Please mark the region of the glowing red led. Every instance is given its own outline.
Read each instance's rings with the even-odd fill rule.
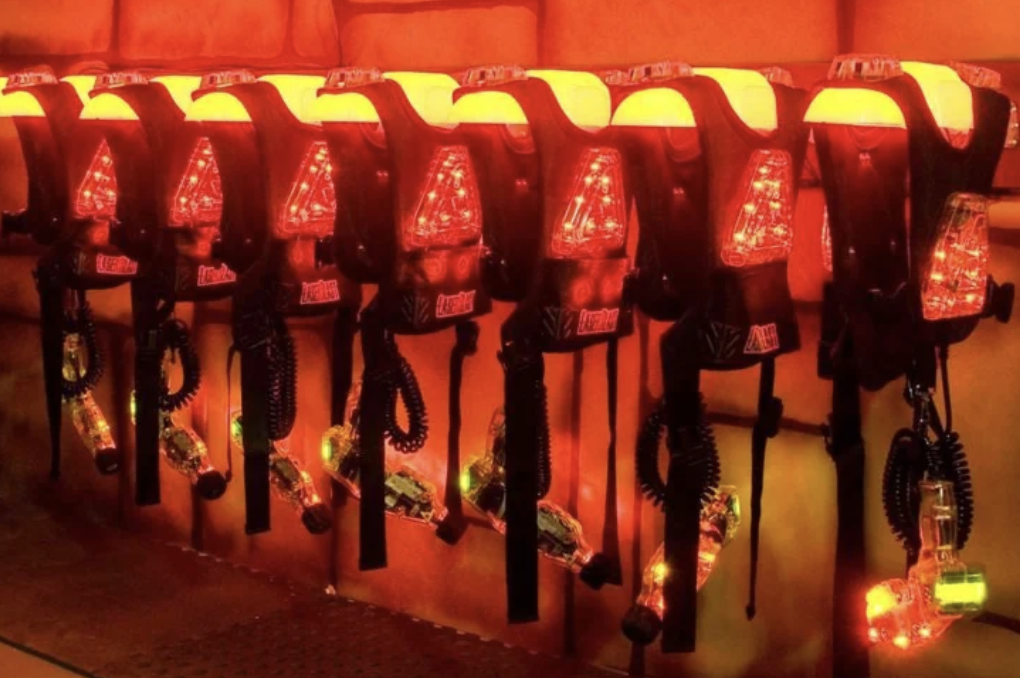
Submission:
[[[922,298],[923,315],[926,320],[937,320],[976,315],[981,312],[985,304],[989,250],[986,199],[970,194],[955,194],[947,201],[939,226],[939,236],[923,279]]]
[[[117,199],[117,183],[112,155],[105,138],[97,150],[84,178],[79,186],[75,202],[75,213],[78,218],[112,219],[115,215]]]
[[[784,151],[768,150],[756,150],[749,161],[741,184],[743,190],[738,199],[733,226],[722,245],[721,258],[726,265],[736,267],[762,264],[787,259],[792,248],[793,202],[791,197],[792,173],[792,161],[790,155]]]
[[[573,188],[570,194],[558,227],[553,232],[551,250],[553,256],[561,258],[594,258],[604,256],[624,246],[627,210],[623,195],[622,174],[622,160],[618,150],[606,148],[588,148],[582,155]]]
[[[170,223],[179,226],[189,226],[219,224],[222,215],[223,197],[219,172],[211,144],[208,138],[199,139],[191,155],[171,205]]]
[[[330,235],[333,231],[336,212],[336,197],[332,178],[333,166],[329,156],[327,145],[323,140],[312,143],[305,155],[284,207],[279,223],[280,236],[309,236],[320,238]]]
[[[454,246],[466,244],[479,237],[481,229],[481,207],[477,182],[467,148],[463,146],[448,146],[439,148],[434,152],[424,186],[414,211],[404,227],[404,249],[415,249],[439,246]]]

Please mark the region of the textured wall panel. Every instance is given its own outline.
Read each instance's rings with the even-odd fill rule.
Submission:
[[[777,0],[772,2],[757,0],[729,0],[724,3],[708,3],[695,0],[649,0],[639,3],[622,0],[547,0],[543,38],[546,62],[555,65],[577,66],[622,64],[671,58],[685,60],[698,64],[737,64],[768,61],[827,61],[836,49],[835,3],[830,1]]]
[[[1014,0],[880,0],[856,0],[855,50],[889,52],[913,59],[938,60],[960,59],[999,60],[1020,58],[1020,29],[1018,25],[1020,5]]]
[[[109,48],[112,32],[112,16],[113,0],[8,0],[0,5],[0,54],[70,54],[105,51]]]
[[[181,59],[191,57],[243,57],[266,58],[279,55],[285,46],[289,0],[260,0],[256,2],[208,2],[204,0],[179,0],[155,3],[145,0],[121,0],[121,51],[125,59]]]
[[[344,62],[349,64],[381,67],[386,69],[451,70],[484,63],[514,62],[532,64],[536,62],[536,15],[532,4],[520,4],[482,8],[474,6],[462,9],[424,9],[416,12],[357,12],[342,18],[341,42]]]

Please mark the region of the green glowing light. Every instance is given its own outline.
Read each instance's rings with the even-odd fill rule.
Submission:
[[[983,578],[968,576],[966,581],[938,581],[935,585],[934,596],[940,608],[962,606],[973,607],[982,607],[987,599],[987,586]]]
[[[471,488],[471,476],[469,470],[466,469],[461,472],[460,478],[460,487],[462,492],[465,493],[469,492]]]

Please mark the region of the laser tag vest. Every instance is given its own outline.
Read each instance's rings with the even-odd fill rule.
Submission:
[[[398,334],[432,333],[488,312],[492,305],[480,281],[479,266],[483,216],[476,173],[463,136],[456,130],[430,124],[425,116],[442,118],[452,89],[439,82],[447,76],[401,73],[382,75],[375,73],[360,82],[337,80],[322,90],[316,106],[329,107],[334,99],[358,102],[363,118],[332,123],[330,113],[321,116],[331,149],[341,168],[335,178],[340,201],[337,223],[337,262],[355,279],[379,284],[379,302],[386,328]]]
[[[569,352],[613,338],[628,335],[632,330],[632,306],[625,294],[632,266],[626,248],[631,192],[623,155],[616,131],[606,127],[593,132],[583,128],[585,112],[596,102],[569,99],[570,84],[560,82],[558,72],[537,71],[526,79],[493,87],[514,97],[529,122],[537,154],[541,201],[541,239],[537,262],[533,267],[535,280],[518,310],[519,327],[534,327],[536,347],[545,352]],[[514,237],[508,227],[504,242]]]
[[[830,222],[835,287],[849,317],[848,330],[852,338],[863,386],[874,390],[905,373],[920,339],[949,344],[963,340],[973,331],[984,305],[987,280],[987,227],[980,215],[955,214],[949,198],[953,192],[988,193],[1009,126],[1010,101],[994,90],[957,83],[968,90],[973,102],[973,132],[960,148],[947,139],[920,82],[914,76],[901,74],[876,82],[830,80],[823,86],[830,91],[866,90],[883,96],[898,108],[899,124],[815,123],[815,135]],[[942,265],[957,241],[976,249],[973,261],[958,261],[955,267]],[[938,300],[954,302],[951,310]],[[965,266],[972,274],[959,272]]]

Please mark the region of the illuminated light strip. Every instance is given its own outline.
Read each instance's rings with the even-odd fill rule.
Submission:
[[[40,103],[35,96],[26,90],[21,90],[10,92],[0,97],[0,118],[19,117],[45,117],[45,113]]]
[[[111,92],[104,92],[87,101],[80,115],[81,120],[122,120],[135,121],[139,120],[138,115],[124,99]]]
[[[518,102],[509,93],[496,91],[480,91],[470,93],[460,98],[454,104],[450,114],[450,122],[454,124],[470,123],[491,124],[527,125],[528,121],[526,115]]]
[[[200,122],[252,122],[250,115],[241,102],[233,95],[223,91],[213,91],[202,96],[190,106],[187,112],[186,120]]]
[[[406,95],[411,105],[425,122],[432,126],[451,127],[450,116],[453,105],[453,92],[459,87],[459,83],[449,75],[437,73],[403,72],[386,72],[383,77],[398,84]]]
[[[609,125],[611,113],[611,100],[609,91],[604,82],[594,73],[583,71],[549,70],[528,70],[527,76],[542,80],[550,86],[563,112],[577,127],[591,131],[601,129]]]
[[[755,70],[720,68],[694,68],[694,74],[713,79],[719,84],[733,109],[748,127],[758,131],[771,132],[778,128],[777,105],[774,90],[765,75]]]
[[[96,80],[98,76],[94,75],[73,75],[62,78],[60,81],[71,85],[74,89],[79,98],[83,104],[89,100],[90,92],[94,88]]]
[[[611,123],[614,126],[691,128],[696,126],[693,110],[685,97],[674,89],[664,88],[642,90],[630,95],[621,102],[614,114]]]
[[[349,91],[335,94],[330,93],[320,95],[312,104],[309,111],[310,118],[320,122],[347,123],[380,123],[380,117],[371,101],[362,94],[356,92]]]
[[[819,123],[899,128],[906,129],[906,122],[902,111],[894,100],[886,94],[872,90],[855,88],[823,89],[812,101],[805,115],[805,121],[809,123]]]
[[[939,127],[958,132],[968,132],[974,129],[972,92],[970,88],[953,68],[945,65],[906,61],[901,63],[904,72],[914,78],[920,87],[930,110]]]
[[[286,106],[300,122],[311,124],[319,124],[318,120],[311,114],[310,108],[315,99],[316,92],[325,85],[326,80],[325,76],[309,75],[277,74],[262,76],[259,81],[271,84],[280,94]]]
[[[190,108],[193,102],[192,95],[195,90],[197,90],[201,83],[201,76],[182,75],[168,75],[155,77],[150,81],[162,84],[167,90],[174,102],[181,111],[186,113]]]

